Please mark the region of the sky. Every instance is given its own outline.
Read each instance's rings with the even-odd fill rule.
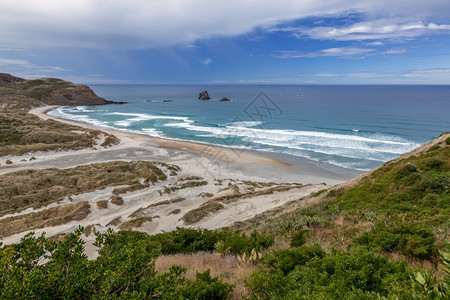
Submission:
[[[98,84],[450,84],[450,0],[264,0],[57,0],[0,0],[0,71],[25,78],[58,77],[77,83]]]

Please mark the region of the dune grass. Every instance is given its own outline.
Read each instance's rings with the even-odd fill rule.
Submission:
[[[245,185],[256,186],[261,189],[258,190],[250,189],[246,192],[241,193],[237,184],[230,186],[233,193],[213,198],[204,203],[197,208],[186,213],[182,218],[185,224],[189,225],[194,224],[211,214],[225,208],[224,204],[236,202],[243,199],[260,196],[272,194],[275,192],[281,192],[290,190],[296,188],[300,188],[306,186],[306,185],[294,183],[295,184],[284,183],[278,184],[259,184],[247,181],[246,180]]]
[[[3,237],[29,230],[30,230],[52,226],[56,226],[64,224],[74,220],[77,221],[83,220],[90,212],[90,205],[85,201],[80,202],[67,204],[53,207],[39,211],[0,219],[0,237]]]
[[[108,147],[116,144],[120,141],[116,137],[97,130],[90,130],[50,120],[42,120],[33,115],[18,111],[0,111],[0,156],[11,155],[21,155],[32,152],[56,150],[74,150],[93,147],[102,134],[105,138],[101,147]]]
[[[66,169],[61,169],[23,170],[5,174],[0,176],[0,216],[30,207],[36,208],[62,199],[68,196],[88,192],[105,188],[109,186],[126,185],[133,185],[141,179],[149,183],[155,183],[159,181],[163,181],[167,179],[166,173],[171,173],[180,168],[175,166],[157,162],[144,162],[140,161],[134,162],[115,161],[111,162],[79,166],[74,168]]]

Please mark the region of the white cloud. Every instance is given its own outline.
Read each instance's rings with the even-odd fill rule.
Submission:
[[[67,71],[69,71],[61,67],[55,66],[40,66],[23,59],[18,59],[4,58],[0,57],[0,67],[2,72],[10,73],[20,77],[28,78],[45,77],[57,75]]]
[[[438,20],[447,20],[450,13],[450,6],[447,0],[376,0],[294,0],[272,1],[244,0],[213,1],[209,0],[133,0],[123,1],[85,0],[1,0],[0,5],[0,44],[5,47],[73,47],[108,48],[147,48],[172,45],[179,43],[191,44],[197,40],[217,36],[235,36],[250,32],[256,28],[270,28],[281,23],[308,17],[344,16],[348,11],[359,13],[371,20],[381,17],[387,20],[404,16],[415,17],[416,23],[387,23],[386,27],[381,27],[376,24],[363,22],[359,24],[341,28],[324,27],[319,21],[316,28],[306,29],[299,33],[315,38],[347,39],[351,38],[374,38],[378,35],[384,37],[411,32],[435,32],[448,30],[448,26]],[[425,22],[429,17],[435,17],[437,21]]]
[[[404,49],[389,49],[383,52],[382,53],[382,54],[389,55],[395,55],[404,54],[408,52]]]
[[[207,65],[211,64],[212,60],[211,58],[206,58],[203,62],[204,65]]]
[[[22,66],[20,67],[27,66],[32,66],[32,64],[25,60],[19,59],[5,59],[0,58],[0,66],[4,67],[5,66]]]
[[[280,58],[303,58],[324,57],[330,57],[353,58],[359,58],[363,57],[368,54],[369,54],[375,51],[369,48],[349,47],[338,47],[336,48],[330,48],[321,50],[314,52],[287,51],[279,51],[280,55],[275,55],[275,57]]]
[[[397,71],[373,71],[359,72],[337,73],[327,73],[305,74],[305,76],[328,79],[333,80],[328,82],[335,82],[367,83],[372,84],[376,83],[383,84],[443,84],[447,85],[450,80],[450,68],[436,68],[434,69],[399,70]]]
[[[339,27],[318,27],[308,28],[304,27],[296,28],[290,28],[296,38],[308,37],[313,39],[328,40],[346,41],[361,40],[399,39],[418,37],[422,35],[442,33],[450,34],[450,25],[430,23],[426,24],[421,21],[416,21],[414,22],[408,21],[403,18],[396,18],[392,19],[381,19],[370,21],[360,22],[349,26]]]
[[[437,68],[435,69],[415,70],[407,72],[403,74],[403,77],[409,78],[428,79],[432,80],[441,79],[447,80],[447,83],[450,82],[450,68]]]

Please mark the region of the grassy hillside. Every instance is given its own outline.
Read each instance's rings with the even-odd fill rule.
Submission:
[[[45,105],[98,105],[112,103],[98,96],[88,87],[84,85],[76,85],[70,82],[55,78],[40,78],[42,79],[7,81],[0,81],[0,108],[5,109],[31,109],[29,108]]]
[[[77,126],[73,126],[49,120],[45,121],[26,113],[32,108],[47,105],[82,105],[105,104],[111,103],[94,94],[92,90],[86,86],[78,85],[59,79],[47,78],[31,80],[25,80],[6,74],[0,74],[0,156],[11,155],[22,155],[30,152],[54,150],[64,150],[85,148],[100,144],[104,147],[116,144],[120,141],[115,136],[96,130],[87,130]]]
[[[290,203],[286,208],[268,212],[264,215],[239,225],[240,228],[253,228],[264,229],[277,234],[287,235],[298,230],[306,229],[309,243],[318,243],[328,248],[335,247],[346,251],[359,236],[357,243],[379,248],[384,252],[392,252],[409,257],[433,259],[437,254],[437,249],[443,249],[449,239],[450,228],[450,134],[447,133],[430,143],[357,178],[328,190],[324,190],[313,196]],[[388,235],[395,240],[393,232],[403,232],[410,238],[399,245],[380,245],[380,240]],[[420,243],[429,243],[430,248],[419,248]]]

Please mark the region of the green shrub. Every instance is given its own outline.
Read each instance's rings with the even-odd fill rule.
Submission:
[[[223,282],[217,278],[212,278],[210,274],[210,270],[208,270],[203,273],[196,273],[196,281],[190,281],[184,286],[180,289],[180,293],[183,299],[228,299],[228,296],[233,289],[233,285],[228,284]]]
[[[430,231],[413,224],[404,224],[404,225],[392,227],[388,227],[381,225],[376,226],[370,231],[355,239],[353,244],[365,245],[370,249],[387,252],[398,251],[405,255],[423,259],[429,258],[436,253],[434,234]]]
[[[300,265],[304,265],[308,262],[317,258],[321,258],[325,256],[325,251],[318,245],[307,247],[302,247],[293,250],[285,249],[274,251],[269,252],[265,258],[265,262],[270,265],[280,270],[285,274],[286,274],[293,270],[296,266]]]
[[[0,247],[0,290],[2,299],[151,299],[155,298],[170,299],[226,299],[233,287],[217,278],[211,277],[209,271],[197,274],[196,280],[190,281],[184,277],[186,269],[174,265],[167,273],[156,273],[153,260],[160,254],[157,244],[150,240],[148,235],[137,232],[125,232],[115,233],[111,231],[98,235],[94,245],[100,248],[98,258],[89,261],[84,253],[84,241],[80,238],[83,228],[79,228],[76,232],[69,234],[63,242],[51,241],[42,236],[36,238],[31,234],[27,235],[17,244]]]
[[[442,171],[445,169],[446,165],[445,161],[443,159],[439,158],[429,158],[431,159],[427,159],[424,163],[424,170],[429,170]]]
[[[254,298],[271,299],[375,299],[383,297],[390,299],[410,299],[410,282],[409,277],[412,273],[407,267],[405,261],[390,261],[384,256],[378,256],[366,251],[359,250],[348,253],[335,252],[329,255],[324,254],[297,265],[290,271],[284,272],[276,266],[271,270],[262,269],[252,273],[246,283]]]
[[[255,231],[248,236],[243,233],[224,229],[219,231],[215,231],[204,229],[177,228],[176,230],[170,232],[157,234],[152,236],[148,236],[147,239],[156,242],[161,248],[162,254],[191,253],[201,251],[208,251],[210,252],[215,250],[215,246],[220,240],[228,248],[230,252],[236,254],[251,253],[252,249],[266,248],[272,245],[274,241],[274,237],[271,235],[260,234]]]
[[[400,168],[398,170],[396,173],[396,177],[399,179],[407,176],[411,174],[412,173],[417,172],[418,168],[415,164],[409,163],[407,163],[407,164]]]
[[[293,247],[299,247],[303,246],[306,242],[306,237],[307,231],[305,230],[299,230],[292,235],[290,241],[290,246]]]

